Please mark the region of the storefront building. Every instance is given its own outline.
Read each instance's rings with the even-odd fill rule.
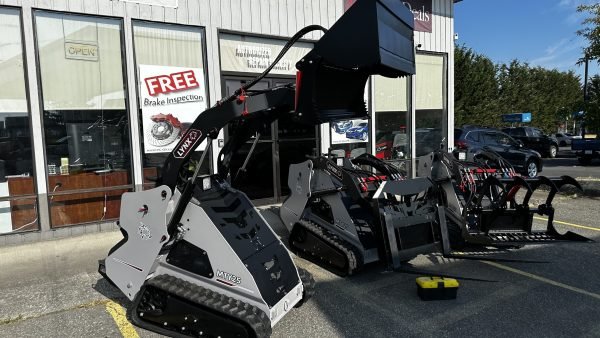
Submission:
[[[33,0],[0,0],[0,115],[0,246],[116,229],[122,192],[152,188],[165,158],[183,130],[203,111],[263,71],[277,55],[288,38],[303,27],[314,23],[329,28],[354,1],[348,0]],[[453,9],[455,0],[404,0],[415,14],[416,76],[398,79],[373,76],[364,92],[371,118],[312,127],[303,126],[286,119],[277,120],[259,139],[245,171],[240,170],[252,143],[247,144],[232,165],[232,185],[246,192],[256,203],[278,203],[288,194],[287,173],[289,164],[303,161],[306,156],[329,153],[339,156],[355,156],[367,152],[405,167],[410,175],[415,175],[415,158],[440,147],[451,149],[453,137]],[[322,33],[314,32],[305,36],[255,89],[262,89],[294,82],[295,62],[308,52]],[[229,136],[224,127],[201,169],[203,173],[215,173],[217,155]],[[203,143],[193,157],[199,159],[207,145]]]

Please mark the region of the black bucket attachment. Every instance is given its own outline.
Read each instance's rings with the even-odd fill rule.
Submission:
[[[315,45],[311,51],[295,65],[298,69],[296,92],[296,113],[299,121],[310,124],[365,117],[367,113],[364,101],[364,87],[369,76],[378,74],[388,77],[397,77],[415,74],[413,31],[413,14],[398,0],[358,0],[331,28]]]
[[[389,267],[396,269],[400,268],[402,262],[410,260],[418,254],[438,251],[440,246],[440,234],[439,227],[440,217],[445,221],[443,213],[436,205],[435,187],[432,181],[427,178],[416,178],[410,180],[398,181],[386,180],[372,197],[374,204],[379,216],[379,224],[381,224],[386,257]]]

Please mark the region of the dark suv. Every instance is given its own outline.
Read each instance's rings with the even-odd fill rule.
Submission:
[[[540,130],[533,127],[512,127],[508,128],[503,128],[502,131],[522,142],[528,148],[535,150],[543,155],[544,157],[555,158],[558,150],[559,145],[557,139],[546,135]]]
[[[533,150],[525,148],[522,144],[505,133],[494,129],[482,128],[469,128],[465,129],[455,129],[455,150],[452,152],[457,159],[462,160],[473,161],[482,150],[491,150],[497,153],[510,163],[518,173],[522,174],[529,177],[536,177],[542,170],[543,163],[540,154]]]

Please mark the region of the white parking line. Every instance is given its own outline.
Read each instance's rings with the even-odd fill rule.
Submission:
[[[528,278],[532,279],[551,285],[555,286],[574,292],[581,294],[600,300],[600,294],[595,293],[552,280],[547,278],[530,273],[495,262],[488,261],[482,260],[481,262],[485,264],[517,274],[521,275]]]

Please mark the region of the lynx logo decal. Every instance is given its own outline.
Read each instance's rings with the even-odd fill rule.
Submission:
[[[340,179],[342,179],[342,172],[339,168],[328,162],[326,165],[326,167],[327,171],[334,175]]]
[[[202,131],[195,129],[190,129],[183,137],[173,152],[173,156],[180,159],[185,158],[188,154],[195,146],[200,139],[202,135]]]
[[[216,276],[218,281],[222,283],[230,286],[234,286],[236,284],[241,284],[241,278],[230,273],[219,270],[217,270]]]

